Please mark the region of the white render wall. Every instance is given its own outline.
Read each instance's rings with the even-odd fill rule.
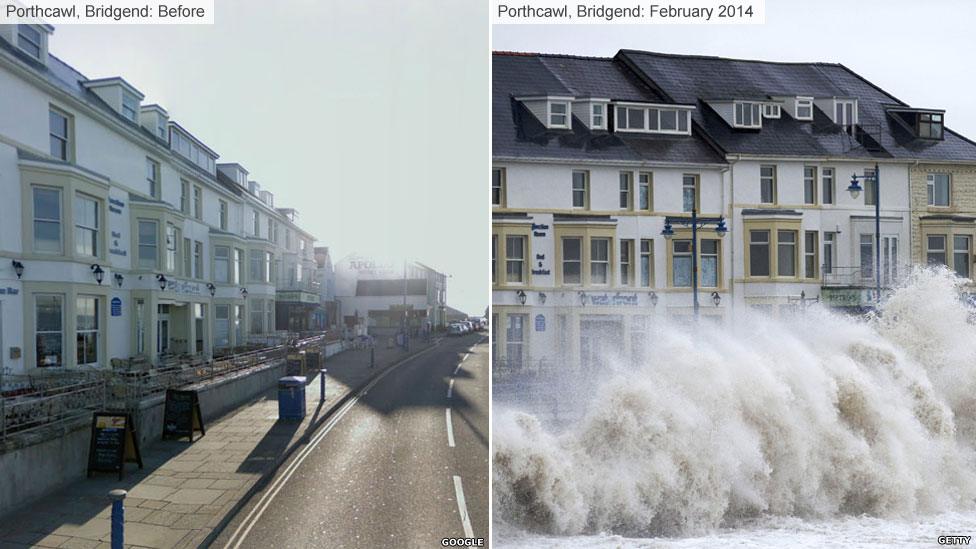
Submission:
[[[16,373],[27,370],[27,348],[33,345],[33,327],[23,325],[33,302],[25,295],[25,285],[48,282],[79,288],[94,284],[90,263],[97,262],[105,269],[103,311],[100,335],[106,358],[127,357],[135,353],[130,331],[133,324],[133,291],[160,293],[153,274],[132,272],[137,243],[131,229],[133,220],[130,193],[147,197],[146,160],[148,156],[160,164],[161,200],[180,210],[181,178],[189,182],[189,212],[178,226],[182,237],[203,243],[202,278],[190,280],[167,274],[167,278],[189,282],[180,290],[162,292],[161,299],[207,303],[208,333],[213,334],[214,307],[205,286],[212,278],[212,250],[210,228],[220,229],[219,199],[228,202],[227,231],[242,237],[251,230],[251,212],[256,209],[261,214],[261,239],[266,238],[268,218],[274,216],[279,226],[279,242],[274,246],[275,260],[281,260],[285,229],[291,223],[281,214],[246,192],[240,197],[189,167],[166,147],[117,122],[112,115],[90,107],[51,85],[5,52],[0,52],[0,215],[0,359],[0,367]],[[44,157],[49,157],[49,106],[66,111],[72,118],[71,144],[74,152],[71,170],[79,169],[109,183],[109,204],[105,204],[99,228],[107,237],[104,258],[90,261],[73,261],[69,258],[23,258],[32,251],[23,249],[22,225],[30,211],[23,211],[21,165],[16,148]],[[251,296],[262,299],[275,299],[275,284],[245,283]],[[225,303],[244,303],[237,288],[218,284],[215,298]],[[193,219],[193,186],[203,189],[203,220]],[[111,316],[107,310],[113,297],[122,299],[121,316]],[[23,281],[16,278],[10,260],[21,260],[26,266]],[[73,353],[73,334],[65,332],[63,353]],[[62,215],[72,206],[69,194],[62,195]],[[121,289],[114,284],[113,274],[122,273],[126,281]],[[301,230],[301,236],[309,240],[308,253],[310,258],[315,239]],[[66,231],[62,245],[67,249],[74,245]],[[237,246],[248,251],[255,243],[242,240]],[[147,326],[147,344],[151,344],[154,328]],[[12,349],[20,348],[20,358],[11,358]],[[244,266],[245,277],[249,269],[247,253]],[[155,306],[155,298],[146,302],[149,309]],[[182,252],[182,241],[176,244]]]

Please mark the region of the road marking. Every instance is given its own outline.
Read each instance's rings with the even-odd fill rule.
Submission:
[[[453,478],[458,508],[461,519],[464,532],[466,538],[472,538],[474,537],[469,515],[466,506],[462,485],[462,481],[460,476],[454,475]]]
[[[449,382],[448,388],[447,391],[447,398],[452,398],[453,386],[454,386],[455,378],[452,377]]]
[[[282,475],[277,478],[262,495],[258,502],[238,526],[230,537],[224,548],[239,548],[250,531],[260,518],[276,496],[303,462],[339,421],[368,391],[385,377],[403,364],[421,356],[433,349],[438,345],[432,346],[412,356],[403,359],[387,368],[341,407],[312,438],[306,446],[288,466]]]
[[[453,434],[452,420],[451,409],[447,407],[446,412],[446,421],[449,447],[455,447],[454,435]]]

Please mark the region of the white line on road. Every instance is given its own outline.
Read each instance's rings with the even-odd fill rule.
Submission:
[[[448,440],[449,447],[455,447],[455,443],[454,439],[452,421],[451,409],[447,407],[446,412],[446,420]]]
[[[447,393],[447,398],[452,398],[453,388],[455,380],[455,378],[451,378],[449,382]]]
[[[472,538],[474,537],[469,515],[466,506],[462,485],[462,481],[460,476],[454,475],[453,478],[456,494],[458,508],[464,532],[466,538]]]
[[[225,548],[239,548],[251,530],[280,491],[307,457],[351,408],[353,408],[360,398],[385,377],[403,364],[425,354],[437,346],[433,346],[393,364],[371,381],[359,392],[344,404],[320,429],[286,468],[281,476],[277,477],[262,495],[257,503],[230,536]]]

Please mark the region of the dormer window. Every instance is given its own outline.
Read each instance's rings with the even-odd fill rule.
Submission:
[[[569,102],[562,102],[550,101],[548,104],[548,126],[551,128],[569,128]]]
[[[813,98],[805,97],[796,97],[795,104],[794,117],[798,120],[813,120]]]
[[[20,49],[36,59],[40,60],[42,53],[42,33],[32,26],[21,23],[18,27],[18,40],[17,44]]]
[[[735,102],[734,125],[740,128],[761,128],[761,124],[762,120],[760,110],[760,103],[754,102]]]
[[[601,103],[591,103],[590,124],[591,129],[606,129],[606,114],[605,105]]]
[[[645,106],[634,104],[618,104],[616,108],[615,123],[616,130],[620,131],[690,135],[690,108],[676,108],[659,105]]]
[[[122,99],[122,115],[134,122],[138,122],[139,103],[139,99],[135,96],[127,92],[123,92]]]
[[[781,105],[778,103],[764,103],[763,106],[763,118],[773,119],[777,119],[781,118]]]
[[[943,133],[944,129],[943,120],[943,115],[940,113],[918,113],[918,137],[930,139],[943,139]]]

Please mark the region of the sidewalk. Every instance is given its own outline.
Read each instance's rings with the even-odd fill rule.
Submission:
[[[302,422],[277,422],[276,387],[258,400],[206,425],[206,435],[192,443],[185,441],[160,441],[143,451],[144,469],[139,471],[132,463],[127,465],[125,478],[120,482],[115,474],[97,474],[33,503],[30,507],[3,517],[0,523],[0,548],[16,548],[30,546],[76,548],[110,547],[110,489],[121,488],[128,490],[125,506],[125,547],[175,548],[196,547],[224,520],[262,477],[272,472],[287,450],[298,442],[332,406],[375,373],[400,360],[432,346],[412,340],[410,352],[377,346],[375,350],[375,368],[369,369],[369,350],[348,350],[326,359],[326,402],[321,405],[318,374],[311,378],[306,388],[307,416]]]

